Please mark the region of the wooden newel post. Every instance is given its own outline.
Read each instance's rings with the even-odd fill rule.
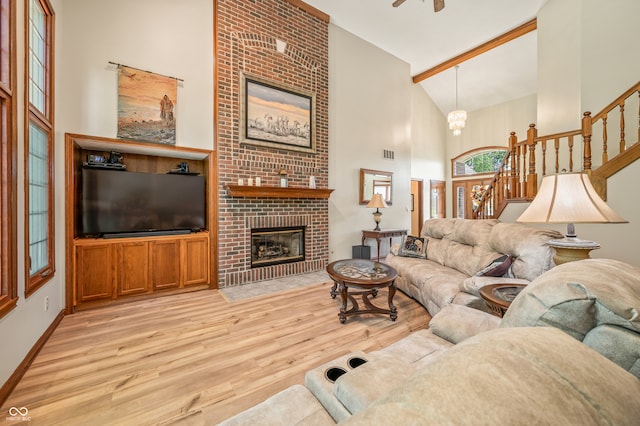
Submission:
[[[530,124],[527,133],[527,144],[529,151],[529,167],[527,179],[526,191],[525,198],[533,199],[537,193],[537,177],[536,168],[535,151],[536,143],[535,139],[537,136],[537,129],[535,128],[535,124]]]
[[[509,148],[511,152],[510,159],[510,167],[509,190],[506,198],[513,198],[518,197],[518,189],[519,187],[518,182],[516,162],[516,149],[517,139],[516,132],[512,131],[509,138]]]
[[[590,111],[586,111],[583,115],[582,122],[582,132],[584,152],[583,157],[583,169],[589,173],[590,173],[592,165],[591,141],[592,135],[592,120]]]

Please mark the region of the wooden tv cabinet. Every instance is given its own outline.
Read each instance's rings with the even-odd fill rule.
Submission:
[[[217,257],[215,253],[217,214],[214,199],[217,182],[215,171],[215,156],[213,151],[115,139],[104,138],[73,134],[66,134],[66,177],[67,181],[66,202],[67,217],[66,228],[66,314],[72,313],[77,309],[84,309],[115,302],[128,297],[146,297],[209,288],[217,288]],[[81,234],[81,171],[88,154],[103,154],[115,151],[123,155],[127,171],[154,173],[165,173],[176,168],[177,164],[187,161],[190,172],[200,173],[205,179],[207,213],[205,229],[190,234],[172,235],[133,236],[124,238],[84,238]]]
[[[179,289],[198,284],[210,284],[210,271],[208,258],[209,248],[209,232],[201,232],[175,236],[140,237],[107,239],[78,239],[74,241],[75,253],[75,268],[73,276],[77,302],[82,303],[100,299],[114,299],[129,295],[147,293],[165,289]]]

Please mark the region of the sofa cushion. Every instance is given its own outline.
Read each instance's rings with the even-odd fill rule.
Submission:
[[[640,267],[609,259],[589,259],[562,264],[556,267],[531,282],[515,299],[505,314],[500,327],[552,326],[559,329],[590,346],[607,357],[640,377]]]
[[[640,416],[640,380],[625,371],[609,360],[559,330],[545,327],[532,328],[498,329],[480,334],[453,347],[432,363],[414,373],[403,385],[388,392],[386,396],[376,401],[364,411],[348,419],[345,425],[398,424],[418,424],[449,425],[472,424],[523,424],[636,425]]]
[[[552,239],[564,238],[562,234],[555,231],[538,228],[516,223],[506,223],[500,222],[493,227],[489,236],[488,243],[491,249],[499,253],[513,255],[511,270],[512,277],[526,279],[531,281],[554,266],[553,258],[555,251],[545,243]]]
[[[383,355],[378,355],[356,369],[338,378],[334,385],[333,391],[335,396],[347,409],[350,413],[355,414],[365,409],[374,401],[384,396],[389,390],[402,385],[418,367],[399,358]]]
[[[458,219],[452,218],[439,218],[437,219],[430,219],[425,221],[421,232],[421,236],[434,238],[437,239],[442,239],[452,233],[456,222],[458,221]]]
[[[429,329],[437,336],[451,343],[456,344],[465,340],[482,332],[492,330],[498,327],[501,319],[493,315],[489,315],[484,312],[461,305],[450,304],[442,308],[440,312],[432,318],[429,324]]]

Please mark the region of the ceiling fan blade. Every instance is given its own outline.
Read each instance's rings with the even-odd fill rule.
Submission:
[[[437,12],[441,11],[445,6],[444,0],[434,0],[434,11]]]
[[[401,4],[405,2],[405,0],[395,0],[392,5],[393,7],[397,7],[401,5]]]

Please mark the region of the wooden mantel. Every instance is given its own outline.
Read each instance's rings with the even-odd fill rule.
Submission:
[[[297,198],[320,199],[328,199],[333,191],[333,189],[322,189],[287,187],[257,186],[225,185],[229,195],[233,197],[277,198]]]

